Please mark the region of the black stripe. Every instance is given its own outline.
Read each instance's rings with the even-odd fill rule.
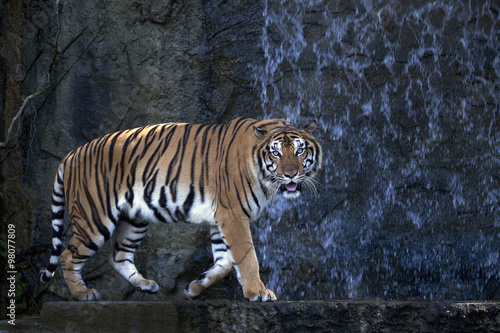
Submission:
[[[75,158],[74,157],[70,159],[66,159],[64,163],[64,168],[66,171],[66,173],[70,172],[69,173],[67,177],[68,180],[66,184],[65,183],[66,188],[73,188],[73,181],[75,176],[74,163]],[[69,161],[69,167],[66,167],[66,163],[68,163]]]
[[[130,163],[132,159],[132,158],[136,156],[136,153],[139,147],[142,145],[143,137],[141,136],[136,143],[135,143],[130,155],[129,160],[128,162]],[[137,135],[138,134],[141,132],[142,132],[143,128],[142,128],[138,131]],[[137,156],[136,159],[138,158]]]
[[[75,201],[74,203],[74,207],[73,207],[76,213],[81,216],[81,221],[84,221],[86,224],[86,228],[92,232],[93,233],[95,232],[93,226],[89,217],[86,209],[84,209],[80,201]],[[79,223],[75,223],[74,226],[80,228]]]
[[[239,193],[238,189],[235,182],[234,183],[235,190],[237,197],[238,201],[240,205],[240,207],[247,217],[250,218],[250,215],[245,208],[242,201],[240,196]]]
[[[52,212],[52,220],[60,220],[64,218],[64,210],[60,210],[59,212]]]
[[[55,238],[59,239],[59,241],[62,237],[63,229],[62,225],[58,227],[57,226],[57,231],[55,227],[52,228],[53,232],[52,237]]]
[[[174,177],[171,181],[170,178],[172,174],[173,176],[173,170],[174,166],[179,158],[180,157],[178,153],[182,143],[179,139],[175,153],[173,150],[171,153],[173,157],[169,164],[167,171],[166,179],[165,184],[170,186],[169,187],[173,202],[175,203],[177,198],[177,179]]]
[[[179,160],[178,166],[174,177],[170,183],[170,190],[174,204],[177,200],[177,189],[180,175],[182,167],[182,161],[184,161],[184,156],[186,151],[186,147],[188,142],[191,129],[193,125],[187,124],[184,128],[184,133],[182,138],[178,144],[177,151],[174,158],[171,162],[169,168],[174,164],[174,161]],[[180,156],[178,153],[180,149]]]
[[[170,182],[170,190],[173,202],[176,203],[177,195],[177,186],[178,180],[179,179],[175,178]]]
[[[94,178],[95,184],[95,188],[97,193],[98,199],[97,203],[93,200],[88,190],[88,187],[85,187],[85,191],[92,207],[92,219],[99,231],[104,230],[101,232],[107,241],[109,238],[109,231],[102,225],[101,221],[101,217],[98,212],[101,211],[101,212],[105,211],[104,205],[105,201],[103,195],[107,196],[106,192],[103,194],[100,179],[101,176],[106,183],[107,173],[104,164],[103,148],[106,143],[108,137],[104,137],[100,140],[96,163],[96,174]],[[100,204],[101,209],[97,208],[97,204]],[[107,234],[108,238],[106,238]]]
[[[157,129],[161,129],[160,130],[158,133],[158,138],[161,138],[163,135],[166,129],[166,126],[163,124],[161,124],[157,126]]]
[[[253,190],[250,180],[248,176],[246,176],[246,180],[250,190],[251,195],[259,210],[261,209],[258,199],[256,195]]]
[[[83,155],[83,174],[85,178],[87,175],[87,160],[88,156],[91,160],[92,156],[91,154],[88,154],[88,150],[90,149],[90,144],[87,144],[83,146],[81,150],[79,150],[79,155]],[[91,167],[90,170],[92,170]]]
[[[162,186],[160,192],[159,205],[166,211],[169,216],[171,220],[175,220],[174,219],[171,212],[168,207],[167,203],[166,188],[165,186]]]
[[[156,149],[154,151],[150,156],[150,157],[146,163],[143,173],[143,183],[146,183],[146,179],[150,177],[151,172],[153,172],[153,170],[155,170],[157,165],[159,161],[158,153],[160,149],[161,145],[157,145]],[[150,173],[148,169],[152,169]]]
[[[61,201],[56,201],[55,202],[54,197],[51,202],[52,205],[55,206],[62,207],[60,206],[65,206],[65,202],[64,201],[60,202]]]
[[[194,137],[195,142],[197,138],[200,133],[204,128],[206,134],[206,132],[207,128],[208,130],[209,125],[203,124],[202,125],[198,125],[198,129],[196,131]]]
[[[62,193],[57,192],[55,188],[53,188],[52,195],[53,196],[61,198],[65,199],[64,198],[64,194]]]
[[[163,155],[170,144],[170,142],[177,128],[177,126],[171,126],[170,125],[168,134],[166,136],[163,141],[163,149],[161,153]],[[167,126],[166,124],[165,129]]]
[[[167,221],[165,217],[160,213],[152,201],[152,196],[154,192],[154,190],[156,186],[156,178],[159,170],[156,170],[151,180],[149,180],[145,187],[143,196],[145,201],[148,205],[148,206],[153,212],[156,218],[160,221],[166,223]]]
[[[209,155],[209,151],[206,149],[210,147],[211,138],[209,143],[207,137],[209,129],[214,127],[212,126],[207,126],[203,128],[206,129],[205,130],[202,136],[201,143],[201,149],[200,156],[204,159],[204,163],[201,163],[201,167],[199,181],[199,189],[201,201],[203,204],[205,200],[205,186],[206,180],[207,182],[209,178],[208,169],[209,163],[208,159]]]
[[[117,180],[117,182],[122,183],[125,175],[125,163],[126,153],[130,144],[132,140],[132,137],[128,131],[127,130],[125,137],[125,139],[122,146],[122,152],[121,150],[122,155],[120,161],[117,165],[119,165],[119,168],[120,174]]]
[[[149,224],[148,222],[144,223],[145,222],[140,223],[136,222],[135,221],[130,219],[128,216],[124,215],[122,215],[121,217],[120,215],[120,220],[131,225],[132,226],[139,229],[143,228],[147,228]]]
[[[106,193],[105,191],[106,199],[106,209],[108,218],[110,219],[112,223],[116,226],[117,222],[118,222],[116,217],[114,215],[112,210],[110,190],[110,187],[108,178],[106,178],[105,181],[105,187]],[[115,192],[115,196],[117,196],[116,191],[113,192]],[[112,182],[115,179],[111,179]]]
[[[128,244],[122,243],[121,246],[124,247],[131,249],[137,249],[139,246],[139,244]]]
[[[136,157],[130,168],[130,171],[128,176],[127,177],[127,184],[128,192],[124,194],[127,201],[128,201],[131,206],[132,206],[134,198],[135,193],[134,195],[133,187],[135,184],[135,180],[137,165],[139,161],[139,157]]]
[[[53,247],[51,252],[51,256],[59,257],[60,253],[61,255],[62,250],[62,246],[63,245],[59,244],[54,247]]]
[[[253,120],[255,121],[250,122],[247,126],[244,131],[246,131],[244,132],[248,131],[251,127],[252,131],[253,134],[253,127],[260,121],[256,120]],[[249,118],[248,120],[250,120]]]
[[[137,239],[132,239],[128,237],[124,238],[128,241],[132,243],[137,243],[142,241],[144,237],[144,236]]]
[[[107,227],[103,224],[101,220],[101,216],[99,216],[98,210],[89,192],[87,187],[86,186],[85,191],[85,192],[89,201],[89,205],[91,209],[91,212],[93,225],[95,225],[100,233],[102,234],[106,242],[110,237],[110,233]],[[97,193],[100,193],[99,189]]]
[[[244,123],[248,118],[240,117],[242,118],[238,118],[234,120],[237,122],[235,122],[233,130],[233,134],[237,133],[241,127],[242,127]]]
[[[243,124],[246,119],[247,118],[239,118],[234,125],[235,127],[233,130],[233,135],[231,139],[225,148],[225,173],[228,180],[229,178],[229,152],[235,140],[238,136],[238,131],[239,129]]]
[[[195,179],[195,174],[196,158],[196,154],[198,147],[198,143],[195,143],[195,144],[192,155],[191,162],[191,174],[190,172],[191,182],[189,183],[193,184]]]
[[[85,260],[89,258],[90,258],[90,256],[81,254],[79,253],[78,248],[70,244],[69,246],[68,244],[68,249],[72,254],[72,258],[75,259]],[[97,245],[94,243],[90,241],[89,243],[82,242],[83,245],[92,250],[97,251],[98,249]]]
[[[119,136],[120,136],[122,132],[121,131],[113,134],[112,134],[109,146],[108,148],[109,150],[108,155],[109,153],[108,160],[109,165],[110,169],[113,163],[114,152],[114,148]]]
[[[62,179],[59,171],[59,167],[57,171],[57,177],[56,175],[57,182],[59,185],[63,185],[64,183],[63,179]]]
[[[161,222],[166,223],[168,222],[166,218],[154,207],[153,206],[149,206],[153,211],[156,218],[157,219]]]
[[[132,260],[128,259],[115,260],[113,257],[113,261],[117,263],[130,262],[128,263],[134,264],[134,262]]]
[[[156,186],[156,180],[158,173],[158,169],[153,175],[149,181],[145,184],[143,195],[145,201],[148,205],[150,204],[152,200],[152,196]]]
[[[118,181],[118,174],[120,170],[120,166],[117,164],[116,163],[115,170],[115,175],[113,179],[112,178],[113,184],[113,189],[114,201],[116,209],[116,211],[119,211],[120,210],[118,206],[119,200],[119,195],[118,190],[122,188],[122,181]]]
[[[185,214],[188,219],[189,217],[189,213],[191,209],[194,202],[195,194],[195,190],[193,184],[194,184],[196,155],[196,154],[198,147],[198,143],[196,143],[194,148],[193,151],[191,161],[191,171],[190,175],[191,177],[190,186],[190,190],[188,195],[183,205],[183,209]]]
[[[175,218],[176,216],[177,220],[175,220],[175,222],[179,221],[181,222],[185,222],[185,218],[183,213],[177,208],[175,212]]]
[[[55,264],[49,263],[49,264],[46,270],[49,272],[53,273],[56,269],[57,268],[57,264]],[[50,281],[48,280],[44,280],[44,282]]]
[[[149,149],[152,144],[156,141],[156,130],[158,126],[159,125],[155,125],[155,126],[148,127],[148,132],[145,137],[145,143],[143,149],[141,153],[140,157],[142,160]]]
[[[190,185],[190,191],[183,205],[183,209],[185,214],[185,216],[189,217],[189,213],[192,207],[194,200],[195,195],[194,186],[192,185]]]
[[[219,160],[220,147],[220,143],[223,140],[228,129],[228,124],[224,124],[226,125],[219,125],[219,131],[217,135],[217,140],[216,156],[216,160]],[[221,136],[224,129],[225,129],[225,132],[223,136]],[[221,139],[222,137],[222,140]]]
[[[240,160],[238,160],[238,168],[240,171],[240,175],[241,191],[243,192],[245,201],[248,208],[251,213],[252,211],[252,209],[250,204],[249,203],[247,194],[247,190],[245,187],[243,179],[243,173],[242,175],[240,164]]]
[[[117,252],[122,252],[131,253],[135,253],[135,249],[133,250],[126,249],[122,247],[121,248],[117,241],[116,243],[115,241],[115,243],[114,247]],[[133,249],[132,246],[131,248]],[[124,245],[123,243],[122,245]]]

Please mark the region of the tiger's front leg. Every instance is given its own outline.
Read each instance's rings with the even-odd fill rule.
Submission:
[[[244,297],[251,301],[260,301],[264,302],[277,300],[274,292],[266,288],[260,278],[258,261],[255,252],[250,230],[248,219],[243,218],[230,221],[228,216],[224,214],[220,214],[217,220],[220,229],[222,233],[229,252],[229,256],[236,269],[238,279],[243,289]],[[234,214],[230,216],[234,219]]]

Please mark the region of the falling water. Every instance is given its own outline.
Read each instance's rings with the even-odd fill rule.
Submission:
[[[266,222],[254,226],[258,254],[266,283],[284,299],[375,298],[464,299],[491,299],[500,297],[500,189],[500,30],[499,5],[493,1],[381,1],[357,0],[344,2],[332,1],[264,0],[262,45],[265,61],[261,66],[254,66],[255,83],[261,94],[261,104],[266,117],[281,117],[301,126],[315,118],[321,126],[316,134],[324,149],[325,167],[319,178],[319,196],[305,195],[296,206],[280,198],[267,213]]]

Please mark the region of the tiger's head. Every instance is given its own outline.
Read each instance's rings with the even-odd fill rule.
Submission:
[[[269,131],[254,127],[254,133],[259,139],[259,144],[256,150],[256,159],[264,179],[264,184],[274,193],[281,192],[285,198],[293,199],[300,196],[303,185],[307,185],[312,191],[316,192],[315,182],[312,178],[321,167],[322,163],[322,154],[321,147],[312,134],[317,129],[317,123],[313,120],[302,131],[290,126],[275,128]]]

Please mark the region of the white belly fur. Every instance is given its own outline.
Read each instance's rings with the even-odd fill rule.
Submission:
[[[180,211],[184,214],[183,205],[188,195],[186,191],[178,190],[176,201],[174,203],[171,194],[167,192],[167,207],[170,214],[160,204],[160,195],[159,190],[152,195],[152,199],[150,205],[146,203],[142,195],[144,189],[138,186],[134,188],[135,195],[132,206],[127,202],[125,197],[122,197],[118,206],[122,214],[128,215],[131,220],[141,220],[154,223],[161,222],[155,215],[159,213],[167,222],[211,223],[209,224],[215,224],[215,201],[207,196],[202,203],[200,195],[196,194],[191,209],[186,217],[185,221],[176,221],[175,216],[176,209]],[[174,219],[170,218],[173,214]]]

